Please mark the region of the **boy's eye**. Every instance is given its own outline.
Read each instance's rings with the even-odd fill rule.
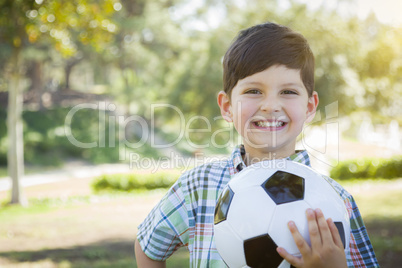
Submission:
[[[256,89],[250,89],[245,92],[247,94],[260,94],[261,93],[260,90]]]
[[[283,89],[282,94],[293,94],[297,95],[298,94],[297,91],[293,90],[284,90]]]

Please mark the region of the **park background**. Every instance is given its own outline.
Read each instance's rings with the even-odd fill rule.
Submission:
[[[320,96],[319,111],[314,121],[305,128],[298,144],[312,155],[313,166],[321,172],[332,176],[353,194],[361,210],[378,258],[382,267],[395,267],[402,263],[402,182],[401,137],[402,109],[402,24],[397,11],[402,9],[398,1],[381,1],[381,5],[370,6],[376,1],[344,0],[333,1],[271,0],[228,1],[208,0],[72,0],[0,0],[0,267],[135,267],[133,244],[137,226],[182,171],[201,163],[226,156],[238,141],[232,127],[219,117],[216,96],[222,85],[222,56],[237,32],[254,24],[270,21],[286,25],[303,34],[309,41],[316,58],[316,89]],[[168,267],[188,267],[188,257],[184,249],[168,261]]]

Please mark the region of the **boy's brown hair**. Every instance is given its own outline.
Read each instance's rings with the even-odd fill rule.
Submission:
[[[240,32],[225,54],[223,62],[223,84],[225,93],[230,97],[232,89],[235,87],[238,81],[246,77],[265,70],[271,66],[279,64],[284,65],[290,69],[296,69],[300,70],[301,79],[308,92],[310,97],[314,90],[314,56],[307,41],[303,35],[295,32],[288,27],[269,22],[253,26]]]

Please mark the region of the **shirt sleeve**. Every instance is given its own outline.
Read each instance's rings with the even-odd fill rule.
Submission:
[[[166,194],[152,210],[145,219],[138,227],[137,238],[142,249],[147,256],[153,260],[162,261],[166,260],[175,251],[182,246],[188,244],[188,228],[189,230],[188,217],[184,195],[181,186],[181,180],[182,176],[169,190]]]
[[[350,216],[351,233],[350,246],[350,254],[347,255],[348,267],[379,267],[376,257],[365,226],[362,218],[356,203],[353,197],[350,194],[345,202],[350,202],[351,211]]]

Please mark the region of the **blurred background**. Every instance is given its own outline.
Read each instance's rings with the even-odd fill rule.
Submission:
[[[402,262],[402,206],[402,160],[401,156],[402,82],[402,2],[395,0],[316,0],[238,0],[234,1],[202,0],[0,0],[0,267],[135,267],[133,244],[137,226],[182,171],[228,154],[239,141],[233,128],[221,118],[216,101],[217,94],[222,88],[222,57],[239,30],[267,21],[283,24],[303,34],[309,41],[316,58],[316,89],[321,98],[315,121],[305,128],[297,146],[308,150],[315,168],[337,180],[355,196],[382,267],[394,267]],[[188,256],[183,249],[168,261],[169,267],[188,267]]]

